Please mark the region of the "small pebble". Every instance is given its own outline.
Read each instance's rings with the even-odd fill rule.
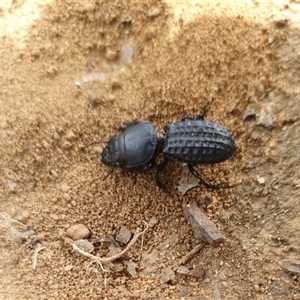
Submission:
[[[80,9],[80,11],[85,12],[86,12],[90,13],[94,11],[94,7],[93,3],[89,2],[85,3],[84,4]]]
[[[133,277],[136,277],[137,275],[136,269],[138,266],[139,265],[133,262],[131,261],[133,260],[129,260],[129,262],[127,264],[127,270],[129,274]]]
[[[60,219],[58,215],[54,214],[50,214],[50,216],[54,221],[58,221]]]
[[[53,139],[57,141],[60,140],[60,137],[59,133],[55,132],[53,135]]]
[[[206,272],[202,267],[201,269],[195,270],[191,273],[191,275],[192,277],[201,278],[203,279],[205,276]]]
[[[106,57],[109,61],[113,61],[117,59],[118,57],[118,52],[115,50],[107,49],[106,53]]]
[[[70,188],[67,184],[64,183],[60,186],[62,187],[60,187],[63,192],[67,192]]]
[[[67,231],[68,236],[75,241],[77,240],[84,239],[88,238],[90,236],[90,232],[87,227],[82,224],[75,224],[71,226]]]
[[[131,235],[131,233],[125,226],[121,226],[121,228],[119,232],[116,237],[116,241],[120,242],[124,244],[126,244],[130,241],[132,233]]]
[[[66,136],[66,140],[67,140],[72,143],[76,141],[77,141],[78,137],[71,131],[69,131]]]
[[[216,290],[213,290],[213,296],[214,300],[221,300],[221,295],[219,290],[218,289],[214,289]]]
[[[150,8],[147,13],[147,16],[151,18],[158,17],[156,16],[160,15],[160,9],[158,7],[154,6]]]
[[[58,68],[54,66],[49,66],[46,70],[46,74],[49,78],[53,78],[57,75],[58,71]]]
[[[86,280],[83,279],[79,281],[82,286],[86,286]]]
[[[107,257],[112,257],[118,254],[118,252],[119,254],[121,250],[120,248],[113,245],[110,245],[109,247],[109,251],[106,256]]]
[[[263,177],[259,177],[258,179],[257,177],[257,182],[260,184],[264,184],[265,182],[265,178]]]
[[[208,219],[208,218],[200,209],[196,204],[195,202],[191,202],[193,203],[187,205],[184,211],[185,216],[187,220],[191,225],[193,229],[195,237],[199,239],[203,239],[207,241],[207,242],[211,244],[215,244],[220,243],[224,241],[224,237],[218,230],[212,221]]]
[[[273,120],[271,112],[272,108],[272,103],[270,103],[267,107],[263,107],[260,112],[260,114],[257,123],[258,125],[262,125],[267,128],[271,128],[275,125],[273,125]]]
[[[65,140],[62,144],[62,148],[64,149],[68,149],[72,147],[72,144],[70,142],[66,141]]]
[[[189,274],[189,272],[190,272],[188,268],[184,266],[180,266],[177,270],[177,273],[180,274]]]
[[[269,36],[268,39],[268,44],[272,44],[274,42],[275,38],[274,36]]]
[[[227,280],[227,278],[223,271],[220,271],[219,276],[220,280],[225,281]]]
[[[11,190],[15,190],[17,186],[17,183],[13,182],[9,182],[8,185]]]
[[[121,50],[121,59],[124,61],[128,61],[132,60],[132,59],[134,55],[134,49],[131,45],[127,43],[127,44],[124,45]]]
[[[287,264],[282,266],[282,267],[284,270],[289,272],[293,274],[300,275],[300,264],[294,263],[289,263]]]
[[[75,241],[75,244],[81,249],[86,252],[90,253],[95,249],[94,245],[87,240],[85,239],[82,239]]]
[[[151,217],[149,221],[149,226],[151,226],[157,224],[158,221],[157,220],[155,217]]]
[[[33,50],[32,48],[31,55],[33,58],[38,58],[40,54],[40,50],[38,48],[34,48]]]
[[[67,202],[71,201],[71,198],[69,194],[67,193],[66,192],[63,196],[63,197]]]
[[[65,266],[65,271],[69,271],[73,269],[73,265],[69,265]]]
[[[262,134],[263,133],[259,130],[254,128],[251,133],[251,135],[250,135],[253,140],[257,140],[261,138]]]
[[[98,97],[93,95],[88,95],[88,99],[89,103],[92,108],[96,108],[100,103],[100,101]]]
[[[161,283],[167,283],[175,279],[175,274],[171,268],[172,267],[168,267],[164,268],[161,272]]]

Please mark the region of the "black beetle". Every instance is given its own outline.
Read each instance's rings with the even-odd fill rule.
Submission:
[[[101,161],[106,164],[112,167],[106,178],[116,166],[123,167],[132,172],[145,172],[155,166],[155,160],[161,151],[165,158],[164,162],[157,166],[155,170],[155,178],[158,186],[167,192],[166,188],[159,179],[158,175],[165,167],[169,160],[174,160],[187,164],[191,173],[203,183],[206,187],[215,188],[225,188],[231,186],[211,185],[202,180],[199,174],[193,166],[200,164],[213,164],[222,162],[228,159],[235,153],[236,147],[234,139],[227,129],[220,124],[204,120],[204,113],[194,118],[183,118],[177,122],[166,124],[166,134],[158,133],[153,124],[149,122],[135,122],[129,123],[122,129],[122,133],[112,137],[105,147],[101,155]]]

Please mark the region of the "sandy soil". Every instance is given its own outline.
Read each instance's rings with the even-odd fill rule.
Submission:
[[[300,262],[299,150],[300,68],[299,3],[286,1],[261,3],[249,1],[224,1],[175,3],[171,1],[139,3],[36,1],[2,1],[0,13],[1,57],[0,124],[1,128],[0,185],[0,299],[300,299],[299,273],[288,273],[282,266]],[[135,175],[117,169],[103,182],[109,169],[98,161],[104,143],[83,148],[93,142],[106,141],[128,120],[150,120],[163,132],[166,122],[178,120],[182,115],[198,115],[208,103],[210,108],[206,118],[221,123],[231,131],[236,140],[238,151],[232,159],[219,165],[197,168],[209,182],[235,182],[234,189],[213,190],[200,186],[183,196],[177,190],[182,168],[179,163],[170,163],[162,177],[175,196],[169,197],[155,185],[153,172]],[[73,251],[61,238],[72,224],[83,223],[91,232],[93,237],[115,237],[122,225],[134,232],[143,230],[143,220],[151,224],[144,237],[143,260],[138,262],[140,243],[135,244],[126,255],[106,268],[119,271],[130,259],[138,264],[137,276],[133,278],[126,271],[105,273],[96,265],[87,272],[90,260]],[[217,246],[206,246],[185,265],[193,269],[203,268],[206,272],[205,279],[176,274],[180,259],[199,243],[183,214],[184,206],[194,200],[225,236],[227,241]],[[176,275],[169,283],[162,282],[161,275],[169,266]],[[46,248],[39,252],[35,271],[31,265],[37,241]],[[17,240],[18,232],[34,230],[36,234],[22,242]],[[243,116],[249,108],[255,109],[255,115],[244,120]],[[103,246],[94,250],[93,255],[103,255],[107,249]]]

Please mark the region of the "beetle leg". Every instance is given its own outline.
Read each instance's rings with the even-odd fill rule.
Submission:
[[[104,176],[103,181],[105,181],[108,176],[112,173],[116,166],[111,166],[111,167],[108,173]]]
[[[234,186],[226,185],[212,185],[205,182],[200,176],[198,172],[194,169],[192,165],[188,164],[188,167],[190,171],[205,187],[214,189],[231,188]]]
[[[170,195],[171,197],[172,195],[167,189],[165,186],[160,180],[158,176],[158,174],[164,170],[168,162],[168,159],[165,159],[164,161],[155,168],[155,178],[157,186],[161,189],[166,193]]]
[[[202,113],[195,117],[195,120],[204,120],[204,118],[209,109],[208,110],[207,106],[205,106]]]
[[[197,115],[194,119],[197,120],[204,120],[204,115],[202,114]]]
[[[117,128],[118,130],[123,132],[127,129],[133,126],[139,124],[137,123],[142,123],[139,121],[134,121],[130,122],[126,122],[124,125]]]
[[[155,160],[153,160],[149,162],[148,165],[147,165],[143,168],[141,172],[146,172],[155,167],[156,165],[156,164]]]

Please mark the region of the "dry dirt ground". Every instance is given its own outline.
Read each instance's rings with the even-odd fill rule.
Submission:
[[[167,2],[31,1],[1,1],[0,21],[1,53],[0,125],[1,129],[0,182],[0,299],[300,299],[299,272],[290,273],[281,267],[300,262],[299,147],[300,137],[299,120],[300,98],[300,5],[293,1],[260,2],[254,1]],[[235,182],[234,189],[213,190],[200,186],[183,195],[176,191],[182,168],[179,163],[170,163],[161,177],[175,196],[170,197],[155,185],[153,172],[135,175],[117,169],[103,182],[109,168],[98,162],[103,143],[83,148],[93,142],[106,141],[117,132],[116,128],[130,120],[151,120],[162,132],[167,122],[176,120],[183,115],[198,115],[208,103],[210,108],[205,118],[224,124],[234,135],[238,148],[236,156],[220,165],[197,168],[211,182]],[[126,271],[105,273],[95,264],[87,271],[90,260],[73,251],[61,238],[72,224],[81,223],[88,227],[94,237],[115,237],[122,225],[134,232],[143,230],[143,220],[150,225],[144,237],[143,260],[138,262],[140,243],[135,244],[126,255],[112,264],[119,270],[130,259],[138,264],[136,277],[130,276]],[[185,265],[193,269],[202,268],[207,272],[204,279],[177,274],[179,260],[201,241],[195,239],[191,228],[183,214],[184,206],[194,200],[225,236],[227,241],[217,246],[206,246]],[[175,272],[175,277],[168,284],[161,281],[162,271],[169,267]],[[22,242],[17,240],[18,232],[34,230],[36,234]],[[39,252],[35,271],[32,262],[37,240],[45,248]],[[105,255],[105,245],[93,251],[94,255]],[[250,108],[256,113],[243,118]]]

